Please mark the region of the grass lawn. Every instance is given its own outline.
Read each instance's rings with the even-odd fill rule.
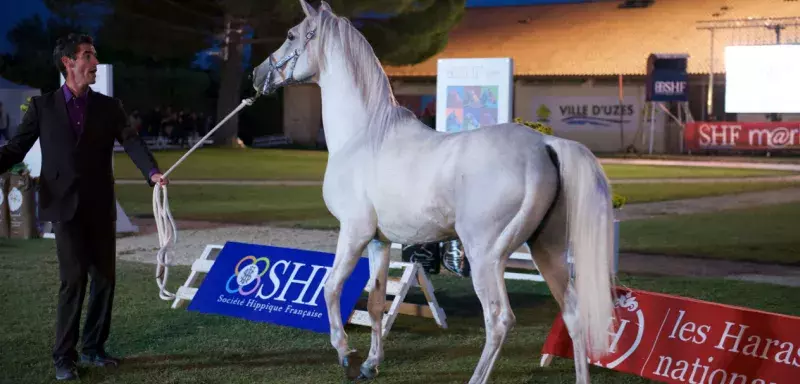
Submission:
[[[207,148],[194,151],[169,177],[175,179],[228,179],[251,180],[322,180],[327,160],[327,153],[322,151],[245,149],[241,150]],[[792,172],[748,169],[702,168],[667,166],[654,166],[609,164],[603,166],[610,178],[673,178],[748,177],[759,176],[788,175]],[[141,179],[142,175],[125,153],[115,153],[115,174],[118,179]],[[164,172],[170,168],[188,150],[156,151],[155,155]]]
[[[765,163],[788,164],[796,164],[800,163],[800,157],[796,154],[789,154],[785,155],[775,154],[769,157],[759,153],[751,156],[737,155],[705,155],[699,154],[695,155],[677,154],[637,154],[637,155],[625,153],[603,153],[596,155],[602,159],[630,159],[653,160],[691,161],[736,162],[752,162]]]
[[[117,370],[92,369],[81,371],[82,383],[291,383],[338,383],[343,378],[327,335],[231,318],[170,309],[170,303],[158,299],[152,266],[119,261],[114,313],[108,350],[127,359]],[[8,353],[0,354],[4,383],[55,383],[50,355],[53,341],[56,293],[58,289],[56,260],[52,240],[19,241],[2,240],[0,244],[0,309],[4,315],[0,319],[0,342]],[[480,305],[468,279],[437,275],[433,277],[437,297],[447,314],[449,329],[441,330],[429,319],[399,316],[385,343],[385,359],[377,383],[464,383],[468,380],[479,358],[485,335]],[[492,379],[492,383],[574,383],[572,360],[557,358],[549,368],[538,368],[539,353],[552,321],[557,314],[557,307],[543,284],[509,280],[509,294],[518,322],[502,350]],[[640,278],[622,276],[621,283],[633,288],[673,294],[792,315],[800,315],[800,307],[793,298],[800,296],[800,289],[742,282],[704,279]],[[592,366],[592,383],[619,384],[646,383],[650,381]],[[351,345],[364,356],[369,347],[369,328],[348,326]],[[187,276],[188,268],[171,269],[172,289]],[[414,289],[411,300],[420,302],[424,298]]]
[[[322,180],[327,160],[327,153],[323,151],[242,149],[238,150],[211,148],[201,148],[192,153],[170,174],[170,178],[191,180],[216,179],[230,179],[253,180],[267,179],[282,180]],[[115,153],[115,174],[118,179],[142,179],[142,175],[125,153]],[[189,149],[183,150],[157,151],[153,153],[164,173],[181,158]]]
[[[328,212],[322,199],[321,186],[233,186],[211,185],[173,185],[168,188],[170,208],[175,218],[246,223],[283,222],[284,225],[296,225],[308,228],[336,228],[337,223]],[[628,204],[727,194],[751,191],[776,189],[800,183],[744,183],[709,183],[689,184],[669,183],[647,184],[620,184],[612,186],[614,191],[628,197]],[[152,215],[152,189],[144,185],[117,185],[118,200],[128,215]]]
[[[723,259],[800,264],[800,237],[797,232],[800,227],[800,202],[721,212],[666,217],[644,220],[625,221],[620,224],[620,251],[689,255]]]
[[[694,198],[727,195],[739,193],[775,190],[800,186],[800,182],[772,182],[768,183],[752,182],[733,182],[729,183],[670,183],[612,184],[612,191],[628,198],[627,203],[642,203]]]
[[[324,204],[321,186],[235,186],[213,185],[176,185],[167,187],[170,209],[175,219],[183,219],[217,221],[244,223],[260,223],[282,221],[300,221],[332,218]],[[118,185],[116,189],[118,199],[128,215],[152,215],[152,189],[145,185]]]
[[[745,177],[781,176],[784,175],[797,175],[796,172],[773,170],[722,168],[668,166],[646,165],[608,164],[604,164],[603,167],[609,179],[645,179],[676,178],[722,178]]]

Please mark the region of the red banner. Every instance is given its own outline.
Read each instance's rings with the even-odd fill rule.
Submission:
[[[701,122],[687,123],[684,132],[684,137],[687,149],[693,150],[714,149],[747,150],[765,150],[800,149],[800,122],[755,122],[751,123],[739,122]]]
[[[787,384],[800,382],[800,318],[662,294],[618,288],[616,328],[612,335],[611,354],[592,364],[666,383],[719,384]],[[543,354],[572,358],[572,342],[559,314],[542,349]]]

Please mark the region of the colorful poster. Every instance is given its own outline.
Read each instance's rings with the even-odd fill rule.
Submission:
[[[443,59],[438,61],[437,92],[437,100],[444,101],[437,104],[436,123],[436,130],[450,132],[457,132],[466,131],[489,125],[510,122],[513,103],[512,94],[513,61],[509,58],[494,58],[488,59],[476,58],[474,59]]]
[[[446,112],[447,116],[446,129],[447,132],[455,132],[471,130],[484,126],[497,124],[498,120],[498,105],[497,101],[498,90],[499,86],[449,86],[447,89],[447,105]]]

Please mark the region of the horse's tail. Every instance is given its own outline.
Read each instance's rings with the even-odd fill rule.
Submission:
[[[563,186],[562,195],[566,202],[567,220],[567,245],[574,261],[579,318],[581,326],[588,342],[590,355],[599,357],[605,355],[609,348],[609,326],[614,310],[614,295],[612,291],[615,282],[614,261],[614,243],[613,210],[609,182],[597,159],[587,147],[577,142],[548,136],[546,143],[557,155],[560,166],[560,174]]]

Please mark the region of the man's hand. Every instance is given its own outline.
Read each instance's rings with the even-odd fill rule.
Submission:
[[[167,178],[163,178],[161,173],[154,173],[151,177],[151,181],[156,184],[159,184],[163,186],[164,186],[170,183],[169,182]]]

